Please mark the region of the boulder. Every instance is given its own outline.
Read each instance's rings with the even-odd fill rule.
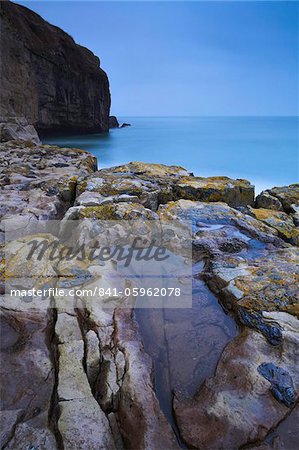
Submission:
[[[166,219],[188,220],[192,222],[195,239],[193,245],[197,246],[198,242],[207,242],[211,239],[211,254],[217,253],[218,247],[215,240],[218,240],[220,245],[231,241],[231,239],[240,240],[246,244],[252,244],[253,250],[257,240],[266,244],[268,243],[280,247],[288,246],[277,238],[278,232],[274,229],[249,215],[242,213],[222,202],[214,202],[210,203],[181,199],[181,200],[170,202],[164,205],[160,205],[158,212],[159,217]],[[262,243],[259,250],[263,250]]]
[[[235,180],[225,177],[210,177],[206,178],[198,177],[183,177],[175,184],[175,190],[176,198],[182,198],[192,200],[211,202],[216,202],[223,201],[233,207],[242,206],[253,205],[254,201],[254,187],[249,181],[240,179]]]
[[[295,184],[292,184],[288,186],[276,187],[267,190],[263,192],[257,196],[255,206],[258,208],[275,209],[279,210],[283,209],[287,213],[291,212],[292,205],[299,206],[299,183]]]
[[[298,228],[299,226],[299,205],[292,204],[291,207],[291,212],[290,214],[293,219],[294,223]]]
[[[149,176],[140,176],[130,173],[109,171],[104,169],[85,179],[79,182],[77,190],[77,197],[85,191],[95,192],[101,195],[103,200],[109,198],[109,203],[117,201],[120,195],[129,195],[138,198],[138,200],[145,208],[149,208],[156,211],[161,200],[162,199],[172,199],[172,193],[170,184],[163,180],[160,182]]]
[[[256,209],[250,208],[250,214],[257,219],[262,221],[268,225],[274,228],[278,231],[280,237],[291,243],[291,244],[299,246],[299,228],[295,224],[291,215],[289,215],[284,212],[275,210],[267,209]]]
[[[283,207],[279,199],[269,193],[269,191],[263,191],[263,192],[259,194],[256,198],[255,202],[255,206],[256,208],[260,208],[274,210],[283,211]]]
[[[119,123],[116,117],[117,116],[109,116],[109,129],[116,128],[120,127],[119,126]]]
[[[110,205],[104,205],[93,207],[86,207],[81,209],[79,213],[79,219],[87,218],[91,219],[106,220],[129,220],[138,219],[153,220],[158,218],[157,214],[150,209],[146,208],[142,205],[138,203],[114,203]]]
[[[244,255],[226,255],[220,256],[211,262],[211,278],[209,282],[211,288],[225,299],[224,301],[237,311],[242,307],[252,311],[284,311],[295,315],[299,315],[298,302],[298,266],[299,258],[298,249],[294,247],[289,248],[266,250],[263,254],[257,255],[249,259]]]
[[[8,122],[0,123],[0,141],[3,142],[13,140],[18,140],[27,142],[31,142],[34,144],[40,144],[40,140],[36,131],[33,126],[25,123],[19,123],[17,121],[13,122]]]

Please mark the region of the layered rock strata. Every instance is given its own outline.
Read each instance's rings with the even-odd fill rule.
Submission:
[[[1,93],[0,128],[2,140],[13,139],[17,132],[17,137],[36,141],[36,133],[28,128],[30,124],[40,133],[57,131],[96,132],[106,132],[109,128],[110,95],[107,75],[100,67],[100,60],[89,50],[75,43],[72,37],[57,27],[50,24],[44,20],[37,14],[25,7],[8,1],[2,1],[0,13],[1,21]]]
[[[298,249],[274,222],[264,219],[264,210],[244,208],[253,204],[253,189],[249,182],[224,178],[197,179],[180,167],[135,163],[97,171],[95,158],[84,151],[45,146],[23,147],[17,141],[2,145],[3,157],[1,195],[6,204],[1,216],[6,220],[16,214],[31,220],[39,218],[63,218],[62,223],[67,226],[68,219],[86,218],[117,219],[135,218],[155,220],[161,218],[192,221],[193,261],[202,265],[201,280],[206,283],[238,324],[240,333],[229,341],[221,355],[215,373],[199,384],[195,395],[184,397],[175,392],[173,405],[177,427],[175,432],[165,417],[155,389],[151,357],[144,352],[140,329],[131,308],[105,308],[84,295],[71,299],[72,307],[62,306],[60,297],[46,299],[44,311],[37,314],[32,303],[25,312],[18,309],[18,302],[9,307],[3,298],[1,309],[4,336],[1,368],[6,385],[3,395],[2,428],[2,447],[9,448],[38,447],[48,449],[59,448],[176,449],[183,441],[188,448],[211,449],[250,447],[272,448],[271,437],[277,427],[283,428],[284,420],[296,410],[299,389],[298,368]],[[19,240],[10,244],[7,251],[6,272],[15,269],[22,275],[26,263],[23,248],[26,242]],[[93,277],[100,278],[105,285],[110,286],[114,269],[112,265],[93,267],[89,279],[85,270],[77,271],[73,283],[81,283],[80,276],[87,280],[86,287],[94,285]],[[177,362],[174,369],[186,377],[185,364]],[[196,363],[191,366],[193,384],[197,381]],[[51,277],[54,273],[48,265],[44,271]],[[23,381],[19,385],[11,373]],[[292,198],[292,208],[299,206]],[[4,273],[4,259],[0,264]],[[166,334],[171,337],[169,325]]]

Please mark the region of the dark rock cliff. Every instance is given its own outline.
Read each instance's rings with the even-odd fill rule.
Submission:
[[[110,94],[108,77],[100,67],[100,60],[89,50],[75,43],[73,38],[60,29],[48,23],[38,15],[27,8],[7,1],[1,1],[1,106],[0,114],[2,122],[16,122],[25,121],[29,124],[34,125],[38,132],[69,131],[74,130],[78,132],[95,132],[108,131],[109,127]]]

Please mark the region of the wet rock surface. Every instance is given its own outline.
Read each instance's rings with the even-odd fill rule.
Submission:
[[[0,367],[1,373],[1,417],[2,429],[1,442],[2,448],[9,448],[14,449],[19,448],[26,443],[37,447],[48,448],[55,448],[55,438],[48,420],[48,416],[51,405],[51,399],[55,381],[54,370],[51,358],[51,353],[48,343],[48,335],[51,331],[52,318],[50,313],[39,314],[34,311],[26,313],[19,311],[2,309],[0,318],[1,322],[1,363]]]
[[[181,402],[175,398],[174,403],[175,413],[182,436],[187,444],[195,448],[227,448],[236,449],[248,444],[261,441],[266,438],[268,432],[277,426],[289,413],[289,408],[273,396],[271,390],[271,383],[264,378],[259,372],[259,368],[262,362],[272,361],[277,367],[285,367],[292,378],[296,392],[298,392],[298,376],[295,368],[298,363],[298,357],[295,348],[298,343],[298,320],[283,313],[276,313],[274,316],[276,321],[283,323],[283,350],[277,348],[268,343],[261,334],[250,329],[246,329],[226,347],[217,366],[215,376],[206,381],[203,387],[193,399],[185,402]]]
[[[26,146],[18,142],[2,143],[2,215],[5,220],[17,213],[24,217],[62,218],[61,229],[67,234],[68,220],[84,219],[133,219],[157,221],[161,219],[191,220],[193,257],[193,307],[189,309],[132,310],[124,297],[116,299],[113,307],[106,307],[84,295],[71,298],[67,307],[58,296],[44,300],[44,308],[37,314],[34,302],[28,302],[25,311],[18,310],[18,300],[8,306],[1,298],[2,326],[1,371],[6,383],[1,398],[2,446],[6,448],[87,449],[173,449],[182,447],[212,450],[226,448],[235,449],[245,446],[253,448],[273,448],[268,436],[276,436],[282,443],[285,438],[283,424],[295,411],[299,390],[298,365],[298,249],[283,237],[277,226],[248,209],[241,212],[232,207],[252,205],[252,188],[249,182],[219,178],[198,180],[181,167],[137,163],[96,171],[96,159],[84,151],[46,146]],[[61,262],[42,268],[47,283],[60,272],[58,284],[62,289],[83,284],[92,289],[99,280],[105,288],[116,283],[113,264],[88,269],[82,264],[77,267]],[[7,266],[24,275],[24,239],[9,244]],[[290,210],[278,212],[289,215],[297,213],[291,188]],[[67,270],[73,270],[71,280],[63,276]],[[285,189],[278,200],[285,206]],[[126,283],[118,280],[117,287],[123,291]],[[169,241],[175,246],[175,235]]]
[[[258,368],[259,373],[271,383],[271,387],[270,389],[274,396],[277,400],[283,402],[287,407],[291,407],[295,405],[296,395],[293,383],[292,378],[288,372],[282,368],[276,366],[272,363],[262,363]]]
[[[262,443],[251,445],[247,448],[258,450],[291,450],[296,449],[299,436],[299,431],[297,426],[299,418],[299,409],[298,404],[287,417],[287,418],[282,421],[274,431],[269,433]]]
[[[195,268],[193,283],[192,298],[192,308],[182,308],[176,309],[169,307],[163,309],[159,308],[151,309],[136,308],[135,315],[142,331],[145,349],[152,357],[154,362],[155,388],[158,394],[161,407],[167,418],[175,429],[176,424],[173,418],[172,405],[174,395],[181,400],[192,398],[203,383],[205,379],[213,375],[220,356],[227,343],[238,334],[238,328],[232,317],[225,313],[215,297],[202,280],[198,277],[203,269],[202,264],[199,271]]]

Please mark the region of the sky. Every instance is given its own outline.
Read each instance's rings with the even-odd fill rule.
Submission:
[[[192,1],[137,2],[121,1],[17,1],[36,12],[49,22],[58,26],[71,35],[77,43],[87,47],[100,57],[102,68],[108,73],[112,98],[111,113],[120,116],[154,116],[251,115],[298,115],[299,109],[298,86],[299,20],[299,3],[295,1]]]

